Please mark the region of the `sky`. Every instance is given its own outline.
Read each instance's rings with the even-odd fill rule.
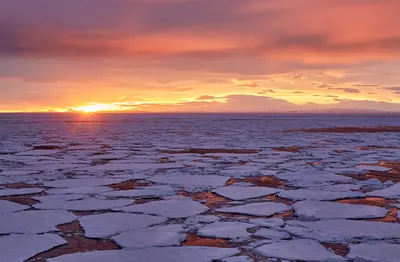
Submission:
[[[394,0],[67,0],[13,0],[0,2],[0,112],[73,111],[192,112],[276,112],[326,110],[330,109],[400,111],[400,0]]]

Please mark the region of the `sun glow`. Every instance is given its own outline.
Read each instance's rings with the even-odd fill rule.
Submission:
[[[86,113],[102,112],[113,111],[122,111],[123,109],[117,105],[111,104],[107,104],[95,103],[97,104],[92,104],[84,106],[74,108],[73,107],[74,111],[78,111]]]

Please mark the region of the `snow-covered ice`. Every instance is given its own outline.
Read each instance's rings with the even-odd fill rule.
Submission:
[[[164,200],[151,202],[143,204],[134,205],[127,207],[114,209],[114,210],[135,213],[143,213],[164,216],[170,218],[183,218],[192,216],[200,214],[205,212],[210,209],[199,203],[189,199],[171,199],[169,200]]]
[[[378,243],[366,243],[368,244],[349,245],[350,252],[347,256],[347,258],[351,259],[356,262],[360,261],[361,262],[398,262],[400,258],[400,244]]]
[[[186,234],[182,232],[185,231],[184,230],[182,225],[174,225],[170,224],[172,225],[157,226],[129,231],[123,233],[113,237],[112,239],[120,246],[124,248],[137,248],[152,247],[173,246],[177,246],[186,239]]]
[[[30,206],[22,205],[17,203],[9,202],[11,201],[0,200],[0,214],[7,213],[15,212],[25,210],[30,208]]]
[[[53,231],[57,231],[56,225],[59,225],[69,223],[73,221],[77,218],[74,214],[63,210],[41,210],[39,211],[33,210],[31,211],[23,211],[19,212],[11,213],[0,214],[0,234],[5,234],[20,233],[24,234],[44,233]]]
[[[123,232],[125,231],[147,227],[165,222],[167,219],[163,217],[137,214],[117,213],[108,213],[104,214],[100,214],[80,217],[79,221],[85,231],[85,236],[91,238],[107,238]]]
[[[289,221],[284,228],[285,231],[302,238],[308,238],[326,242],[343,242],[356,239],[366,241],[370,240],[393,239],[400,239],[400,224],[395,223],[373,222],[349,220],[335,219],[333,220],[323,220],[312,222]]]
[[[363,205],[348,204],[336,203],[332,202],[312,201],[302,201],[294,204],[293,206],[295,210],[297,216],[302,217],[308,218],[325,219],[338,219],[343,218],[352,219],[350,218],[356,219],[379,218],[385,217],[389,210],[379,207]]]
[[[39,209],[55,210],[59,210],[63,209],[63,210],[86,211],[92,211],[109,210],[113,208],[128,206],[135,202],[132,200],[126,199],[108,200],[93,198],[87,198],[87,199],[67,201],[45,201],[41,203],[34,205],[34,208]]]
[[[289,190],[281,191],[278,195],[279,197],[298,201],[301,200],[306,200],[325,201],[342,199],[349,198],[360,198],[366,195],[360,192],[347,191],[347,192],[334,191],[316,190],[301,189],[297,189],[299,190]]]
[[[281,190],[275,188],[257,187],[249,187],[233,186],[229,186],[227,187],[223,187],[216,189],[212,191],[217,194],[233,200],[243,200],[247,199],[260,197],[274,194],[280,192]]]
[[[38,194],[44,191],[44,189],[38,188],[23,188],[19,189],[0,189],[0,197],[5,196],[10,196],[25,195]]]
[[[156,175],[149,179],[152,182],[165,184],[176,185],[186,187],[186,186],[193,187],[193,186],[200,187],[207,187],[214,188],[224,186],[229,179],[225,177],[213,175],[197,175],[183,174],[185,173],[180,174]]]
[[[265,202],[261,203],[255,203],[237,206],[216,209],[217,212],[239,214],[257,216],[271,216],[275,214],[282,213],[291,210],[291,207],[281,203],[268,202]]]
[[[49,262],[89,262],[87,261],[106,262],[114,261],[123,262],[164,262],[168,261],[179,262],[212,262],[212,261],[236,255],[241,251],[235,248],[223,248],[201,247],[157,247],[155,248],[147,248],[136,250],[129,250],[125,249],[117,251],[96,251],[84,253],[78,253],[56,257],[57,258],[48,259]]]
[[[283,241],[262,246],[256,249],[256,253],[257,252],[267,257],[271,257],[276,258],[294,260],[301,260],[311,262],[335,262],[346,261],[345,259],[329,251],[323,246],[317,242],[312,240],[297,239],[295,240]]]
[[[269,229],[264,229],[266,228],[258,230],[255,234],[254,232],[253,236],[261,237],[269,239],[285,239],[290,238],[290,235],[288,233],[275,230]]]
[[[34,235],[28,234],[13,234],[8,236],[0,237],[0,262],[21,262],[34,256],[38,254],[51,249],[58,246],[63,245],[67,243],[64,239],[57,235],[51,234]]]
[[[400,198],[400,183],[396,183],[396,184],[387,188],[381,190],[377,190],[372,192],[367,193],[368,196],[374,196],[386,198],[392,199],[396,199]]]
[[[252,224],[240,222],[216,222],[211,224],[210,224],[203,227],[198,230],[197,235],[205,237],[218,238],[246,238],[250,236],[250,232],[249,234],[246,230],[255,226]]]

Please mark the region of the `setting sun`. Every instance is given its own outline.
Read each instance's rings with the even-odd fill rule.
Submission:
[[[99,103],[97,104],[92,104],[84,106],[73,108],[76,111],[78,111],[86,113],[102,112],[113,111],[121,111],[124,110],[119,107],[119,106],[112,104],[103,104]]]

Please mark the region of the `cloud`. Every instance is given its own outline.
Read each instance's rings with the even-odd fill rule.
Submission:
[[[266,113],[299,112],[321,111],[335,109],[348,110],[352,112],[359,110],[362,112],[366,110],[374,110],[396,112],[400,112],[400,103],[392,103],[380,101],[358,100],[343,99],[333,98],[336,102],[332,104],[319,104],[315,103],[299,104],[291,103],[286,100],[262,96],[236,94],[223,97],[225,101],[201,101],[185,102],[177,104],[153,105],[142,107],[142,110],[148,110],[166,112],[202,112],[225,113],[229,112]]]
[[[362,92],[358,89],[352,88],[326,88],[329,90],[340,90],[346,93],[355,94],[361,93]]]
[[[295,0],[269,1],[250,0],[188,1],[148,1],[126,0],[115,1],[97,0],[71,0],[61,4],[52,0],[22,1],[1,1],[0,6],[0,15],[3,25],[0,29],[0,56],[52,57],[73,57],[77,58],[94,57],[124,58],[141,57],[151,58],[158,57],[183,57],[195,58],[206,57],[211,60],[217,58],[235,56],[262,56],[272,59],[295,61],[328,61],[369,60],[379,57],[400,56],[400,29],[395,25],[400,24],[400,19],[395,10],[400,9],[400,4],[398,0],[373,1],[360,1],[328,0],[324,1],[310,0],[299,1]],[[295,79],[304,75],[294,74]],[[375,17],[369,16],[372,11]]]
[[[202,95],[204,96],[199,96],[201,97],[196,98],[196,100],[210,100],[217,99],[217,97],[208,95]]]
[[[395,91],[400,91],[400,87],[387,87],[384,89]]]

